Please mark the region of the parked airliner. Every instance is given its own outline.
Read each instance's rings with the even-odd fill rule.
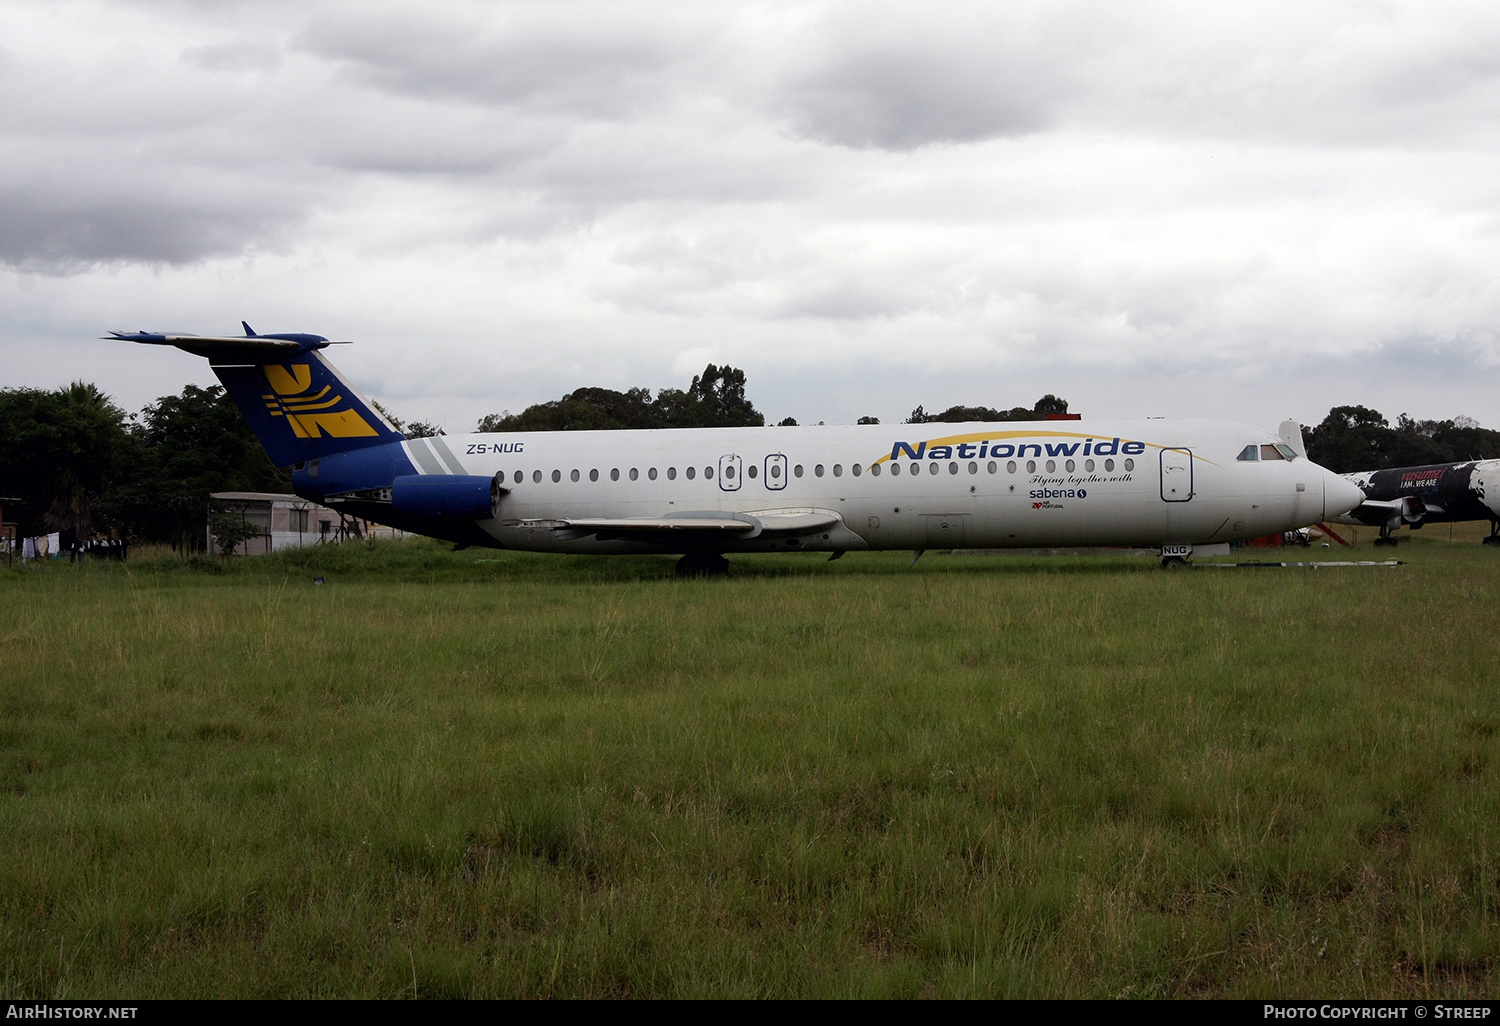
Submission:
[[[1491,532],[1481,544],[1500,545],[1500,460],[1473,460],[1447,464],[1413,466],[1343,475],[1361,489],[1366,499],[1358,508],[1336,519],[1342,523],[1379,527],[1379,535],[1374,545],[1396,545],[1392,531],[1405,524],[1415,531],[1427,523],[1488,520]]]
[[[1228,554],[1228,542],[1292,530],[1349,512],[1366,499],[1359,487],[1307,460],[1299,425],[1288,420],[1276,435],[1250,425],[1204,420],[1074,421],[508,433],[406,438],[353,389],[320,352],[334,342],[312,334],[256,335],[246,323],[244,337],[111,332],[112,339],[175,347],[206,358],[276,464],[291,467],[296,494],[361,518],[461,544],[557,553],[682,553],[681,573],[722,572],[730,552],[909,550],[1051,546],[1138,546],[1159,549],[1167,566],[1197,555]]]

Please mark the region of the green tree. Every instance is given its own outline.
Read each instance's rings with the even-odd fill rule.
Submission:
[[[1399,464],[1388,463],[1396,439],[1385,418],[1378,411],[1359,405],[1334,407],[1321,423],[1305,432],[1304,439],[1310,460],[1338,473],[1378,469]]]
[[[7,443],[0,450],[0,495],[20,497],[21,502],[6,504],[6,521],[16,523],[22,536],[53,530],[75,532],[86,538],[97,529],[115,526],[98,514],[126,454],[124,412],[92,384],[76,382],[70,386],[51,391],[29,388],[0,390],[0,437]]]
[[[1028,421],[1045,419],[1048,414],[1067,414],[1068,402],[1049,394],[1038,400],[1033,408],[1015,407],[1004,411],[980,406],[953,406],[940,413],[927,413],[923,406],[918,406],[907,420],[907,424],[938,423],[986,422]]]
[[[664,388],[653,398],[649,388],[632,388],[625,392],[595,387],[580,388],[556,400],[530,406],[518,414],[504,413],[484,416],[475,429],[482,432],[647,429],[676,427],[761,426],[765,420],[745,396],[746,377],[741,370],[709,364],[702,375],[695,376],[688,390]]]
[[[289,492],[290,477],[273,465],[245,420],[221,387],[186,385],[180,395],[163,397],[146,407],[129,431],[135,455],[114,496],[115,515],[139,539],[171,543],[175,546],[196,551],[204,546],[210,493],[224,491]]]

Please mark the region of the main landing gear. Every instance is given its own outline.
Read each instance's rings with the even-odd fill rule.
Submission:
[[[1189,567],[1188,560],[1178,556],[1169,556],[1163,558],[1161,562],[1162,568],[1166,570],[1174,570]]]
[[[729,561],[720,553],[698,552],[685,554],[676,565],[676,574],[680,577],[703,577],[728,575]]]
[[[1397,546],[1398,540],[1392,536],[1390,524],[1383,524],[1379,529],[1379,536],[1374,540],[1373,545],[1378,546]]]

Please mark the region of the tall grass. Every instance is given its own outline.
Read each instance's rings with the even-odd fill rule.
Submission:
[[[258,559],[0,572],[0,988],[8,996],[790,996],[1488,995],[1500,990],[1495,577],[1500,551],[1417,542],[1399,570],[1161,572],[1146,558],[927,557],[913,569],[902,555],[738,557],[728,580],[676,581],[670,559],[575,559],[444,550],[424,543],[308,550]]]

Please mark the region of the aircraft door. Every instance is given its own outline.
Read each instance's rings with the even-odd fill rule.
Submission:
[[[1161,486],[1161,497],[1165,502],[1187,502],[1193,497],[1193,474],[1192,455],[1189,449],[1162,449],[1160,453]]]
[[[741,456],[731,454],[720,456],[719,461],[719,487],[725,491],[737,491],[741,487],[742,473],[742,465]]]
[[[785,488],[787,481],[787,457],[783,454],[772,454],[765,459],[764,478],[765,486],[770,490],[781,490]]]

